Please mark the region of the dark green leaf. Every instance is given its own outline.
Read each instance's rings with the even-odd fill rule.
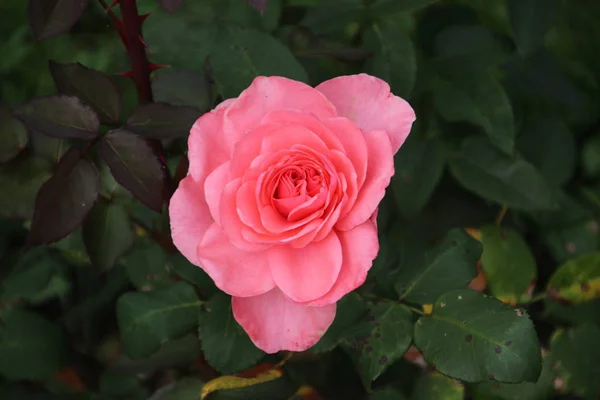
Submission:
[[[11,114],[9,110],[5,108],[0,103],[0,164],[8,161],[15,157],[28,143],[28,135],[27,130],[23,124]]]
[[[368,400],[405,400],[405,396],[400,392],[393,388],[389,387],[374,392],[369,395]]]
[[[447,81],[436,86],[434,94],[435,104],[438,111],[447,121],[466,121],[481,127],[494,145],[505,153],[512,154],[514,150],[515,138],[515,133],[512,108],[508,98],[502,86],[496,81],[489,77],[477,77],[479,78],[456,82]]]
[[[415,80],[417,67],[416,62],[416,56],[414,46],[407,30],[390,21],[385,21],[372,24],[365,32],[364,41],[367,48],[374,52],[374,56],[369,59],[367,65],[367,72],[384,80],[390,84],[393,93],[402,97],[408,98],[412,90]]]
[[[540,117],[528,119],[522,129],[517,142],[519,149],[527,160],[537,167],[540,172],[548,183],[553,186],[558,186],[566,184],[571,178],[575,170],[576,162],[576,144],[574,135],[563,121],[552,117]]]
[[[37,40],[44,40],[69,31],[74,24],[78,21],[88,4],[88,0],[29,0],[28,4],[29,18],[29,23]]]
[[[396,289],[401,299],[411,302],[422,304],[432,303],[442,294],[450,290],[464,288],[477,274],[476,264],[481,254],[481,244],[461,229],[455,229],[448,232],[438,245],[410,263],[404,266],[396,277]]]
[[[115,203],[110,203],[103,201],[98,201],[92,210],[83,225],[83,238],[87,252],[93,265],[98,268],[104,270],[112,267],[120,256],[133,244],[134,238],[134,234],[129,220],[129,216],[123,205]]]
[[[547,291],[551,296],[566,300],[575,303],[585,302],[600,297],[600,252],[593,253],[584,255],[572,260],[570,260],[560,266],[551,277],[548,283]]]
[[[33,217],[28,239],[29,245],[35,246],[60,240],[79,227],[96,202],[99,191],[99,175],[93,164],[82,158],[81,152],[75,148],[71,148],[61,159],[53,176],[42,185],[36,197]]]
[[[432,372],[430,373],[426,373],[420,376],[416,383],[410,398],[412,400],[464,400],[465,392],[463,384],[436,372]]]
[[[417,216],[426,204],[441,178],[446,162],[446,150],[444,144],[441,140],[434,138],[423,140],[416,136],[409,136],[394,158],[395,162],[395,173],[391,183],[395,201],[402,216],[406,218],[413,218]]]
[[[64,95],[51,96],[36,98],[26,103],[15,110],[15,114],[22,119],[29,128],[49,136],[59,138],[72,138],[90,140],[97,136],[100,124],[98,116],[94,110],[85,104],[77,97]]]
[[[582,149],[581,156],[583,167],[585,174],[590,178],[595,179],[600,177],[600,137],[595,135],[589,138],[584,144]]]
[[[30,148],[33,154],[49,161],[54,166],[58,163],[60,159],[69,148],[69,139],[59,139],[50,137],[35,131],[30,131]]]
[[[196,400],[200,399],[200,393],[205,383],[198,379],[187,377],[175,383],[165,387],[156,392],[152,398],[152,400]]]
[[[126,129],[148,138],[159,139],[171,139],[179,137],[187,137],[192,126],[203,113],[196,108],[184,106],[175,106],[163,103],[151,103],[138,106],[127,120]]]
[[[560,4],[560,0],[507,0],[507,5],[509,20],[514,34],[514,38],[521,53],[525,55],[532,53],[540,47],[543,43],[545,35],[549,31],[553,24]]]
[[[557,205],[551,192],[542,175],[529,163],[518,156],[509,157],[499,151],[490,144],[484,138],[473,136],[464,140],[459,153],[454,153],[450,159],[450,169],[455,178],[466,188],[482,197],[515,209],[526,210],[550,210],[555,209]]]
[[[149,207],[159,213],[162,211],[162,206],[166,191],[167,177],[166,167],[147,140],[137,135],[122,129],[109,131],[100,141],[100,154],[109,167],[116,181],[131,192],[136,198]]]
[[[336,316],[334,321],[320,340],[310,350],[311,352],[320,353],[333,350],[343,339],[347,338],[355,324],[364,316],[367,311],[367,304],[357,293],[349,293],[340,300],[337,304]]]
[[[131,282],[137,289],[146,291],[169,286],[172,282],[173,277],[170,275],[168,259],[166,252],[154,241],[143,241],[134,248],[122,259],[122,263]]]
[[[441,0],[375,0],[372,5],[368,7],[379,16],[385,18],[391,14],[408,12],[427,6]]]
[[[158,4],[166,11],[170,13],[174,13],[179,10],[183,3],[183,0],[157,0]]]
[[[199,308],[202,303],[197,297],[192,286],[184,282],[179,282],[167,288],[146,292],[127,292],[118,299],[116,310],[118,323],[124,346],[125,352],[132,358],[146,357],[158,351],[165,342],[178,338],[195,329],[198,319]]]
[[[194,284],[200,291],[202,297],[206,298],[210,297],[218,291],[213,281],[207,273],[199,267],[191,264],[182,254],[178,253],[171,256],[168,261],[169,268],[177,275],[190,283]]]
[[[401,358],[410,345],[412,337],[412,314],[408,308],[403,305],[391,302],[372,304],[369,311],[351,330],[353,336],[344,340],[342,344],[355,364],[364,386],[369,388],[372,381],[381,375],[386,368]]]
[[[152,81],[152,88],[155,101],[166,103],[177,106],[187,106],[196,108],[202,111],[208,110],[211,106],[210,89],[210,84],[208,78],[203,74],[185,69],[170,68],[157,71]]]
[[[31,387],[31,385],[14,383],[8,383],[4,384],[0,384],[0,398],[4,400],[21,400],[25,399],[30,400],[63,400],[61,395],[48,392],[39,388]]]
[[[512,384],[508,383],[487,382],[471,385],[470,390],[474,400],[546,400],[552,398],[552,388],[554,373],[551,363],[550,357],[544,354],[542,371],[540,377],[536,383],[528,382]]]
[[[213,367],[224,374],[236,373],[252,366],[258,362],[266,354],[253,344],[245,332],[234,319],[231,309],[231,297],[218,292],[206,305],[205,311],[200,314],[199,334],[202,342],[202,350],[207,362]]]
[[[34,297],[46,288],[52,277],[55,270],[59,268],[59,264],[45,248],[37,248],[29,251],[21,257],[8,276],[4,277],[0,285],[0,301],[5,302],[9,302],[19,299],[28,300]]]
[[[261,13],[263,13],[266,11],[269,0],[244,0]]]
[[[596,399],[600,389],[600,382],[597,375],[597,370],[600,363],[600,327],[589,322],[577,327],[566,330],[560,329],[553,335],[550,345],[550,356],[552,363],[555,367],[558,375],[562,380],[564,391],[582,396],[586,400]]]
[[[534,284],[537,275],[536,262],[530,248],[518,232],[509,228],[502,228],[495,225],[489,225],[481,229],[483,252],[481,259],[483,269],[485,273],[491,294],[505,302],[512,305],[529,300],[530,296],[527,292],[531,284]]]
[[[33,215],[36,194],[44,182],[48,180],[51,176],[51,166],[46,160],[36,157],[29,157],[19,162],[0,166],[0,186],[2,189],[0,192],[0,216],[7,218],[28,219]]]
[[[492,32],[483,26],[471,25],[452,25],[439,33],[435,42],[435,50],[436,56],[434,60],[439,72],[444,75],[456,77],[468,77],[470,73],[475,73],[485,71],[492,67],[498,66],[507,56],[506,48],[498,41]]]
[[[252,29],[240,29],[232,27],[226,27],[220,31],[211,51],[210,58],[213,75],[219,92],[224,98],[236,97],[258,76],[281,76],[300,81],[306,82],[308,78],[303,68],[287,48],[273,37]]]
[[[61,331],[44,318],[34,313],[19,309],[5,311],[1,318],[0,335],[0,375],[12,380],[43,380],[49,378],[63,366],[66,360],[67,346]]]
[[[435,302],[431,315],[421,317],[415,325],[414,340],[426,361],[430,364],[435,364],[436,370],[451,377],[467,382],[478,382],[490,380],[513,383],[524,382],[537,382],[541,371],[541,352],[536,332],[527,312],[521,309],[514,309],[498,300],[475,291],[463,289],[444,294]]]
[[[360,20],[361,13],[364,13],[364,6],[362,2],[358,0],[319,0],[314,7],[310,7],[302,21],[302,26],[308,28],[314,33],[318,35],[329,35],[342,32],[347,26]]]
[[[128,375],[112,371],[105,371],[100,377],[100,383],[99,381],[100,391],[102,394],[119,398],[125,397],[132,400],[140,399],[148,399],[146,391],[142,386],[139,379],[133,375]]]
[[[59,91],[64,94],[77,97],[93,108],[97,112],[101,122],[107,124],[118,124],[122,109],[121,97],[117,88],[110,78],[102,72],[91,69],[79,63],[62,64],[54,61],[50,61],[50,70],[56,86]]]

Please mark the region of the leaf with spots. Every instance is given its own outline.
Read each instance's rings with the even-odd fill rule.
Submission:
[[[538,381],[541,370],[541,351],[534,325],[524,310],[512,308],[496,299],[471,290],[464,289],[445,293],[434,304],[432,315],[421,317],[415,325],[414,334],[415,345],[422,353],[425,360],[443,374],[465,382],[480,382],[490,380],[513,383]]]
[[[481,254],[481,244],[461,229],[455,229],[448,232],[438,245],[404,266],[396,278],[396,289],[401,299],[411,302],[422,304],[432,303],[442,294],[450,290],[464,288],[477,274],[476,264]]]
[[[209,364],[222,373],[233,373],[241,371],[252,366],[260,360],[265,354],[252,343],[248,336],[235,320],[231,310],[231,297],[219,292],[212,297],[206,305],[205,310],[200,314],[199,325],[199,332],[204,356]]]
[[[148,292],[129,292],[122,295],[118,300],[116,306],[117,320],[125,352],[130,358],[138,358],[147,357],[155,353],[166,343],[184,336],[196,329],[198,318],[198,312],[202,302],[198,299],[192,286],[184,282],[179,282],[163,289],[158,289]]]
[[[481,228],[483,251],[481,259],[483,271],[485,272],[491,294],[512,305],[529,300],[531,296],[526,292],[535,281],[537,273],[535,259],[528,245],[517,231],[507,228],[501,228],[495,225],[491,225]]]
[[[600,327],[589,322],[568,330],[560,329],[552,336],[550,344],[550,357],[557,374],[562,379],[564,392],[575,394],[587,400],[595,400],[600,392],[600,382],[597,371],[600,364]]]
[[[574,303],[583,303],[600,297],[600,252],[594,252],[566,262],[557,269],[549,280],[547,288],[547,292],[553,297],[565,300]]]
[[[351,330],[351,335],[342,342],[342,346],[350,356],[354,363],[365,387],[369,388],[372,382],[384,372],[386,368],[401,358],[410,345],[412,337],[412,314],[406,306],[390,302],[371,304],[368,312]]]
[[[411,396],[411,400],[437,400],[441,399],[446,400],[463,400],[465,395],[464,384],[436,372],[422,374],[416,382]]]

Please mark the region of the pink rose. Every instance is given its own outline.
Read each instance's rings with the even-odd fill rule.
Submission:
[[[335,318],[337,300],[362,284],[379,250],[375,213],[394,172],[393,157],[405,140],[415,119],[414,111],[406,101],[391,94],[387,83],[368,74],[337,77],[313,88],[303,83],[280,77],[258,77],[238,98],[226,100],[197,120],[188,139],[190,165],[187,177],[182,180],[170,203],[170,216],[173,241],[184,256],[207,272],[221,290],[232,296],[233,315],[257,347],[268,353],[284,350],[303,351],[317,343]]]

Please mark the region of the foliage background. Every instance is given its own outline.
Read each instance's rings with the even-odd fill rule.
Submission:
[[[73,6],[73,0],[29,1],[37,11],[29,15],[27,1],[7,0],[0,3],[0,399],[234,399],[499,399],[600,398],[600,264],[598,216],[600,212],[600,145],[598,109],[600,98],[600,3],[594,0],[280,0],[250,2],[264,13],[241,0],[138,0],[139,14],[151,13],[141,29],[150,62],[161,67],[152,74],[153,99],[171,106],[140,106],[134,82],[123,74],[131,65],[110,17],[101,4],[91,0],[69,32],[39,41],[33,37],[70,29],[65,8],[49,19],[51,6]],[[206,275],[176,252],[170,243],[166,205],[170,191],[185,170],[185,137],[193,120],[225,98],[236,96],[258,75],[281,75],[315,84],[336,76],[363,72],[379,76],[415,107],[418,119],[410,138],[395,158],[396,174],[379,211],[381,250],[365,286],[341,300],[335,323],[318,345],[303,354],[267,356],[253,346],[231,316],[229,298],[218,292]],[[81,105],[55,96],[60,92],[81,97]],[[38,189],[55,173],[45,192]],[[114,160],[125,156],[129,169]],[[135,177],[143,179],[143,187],[134,186]]]

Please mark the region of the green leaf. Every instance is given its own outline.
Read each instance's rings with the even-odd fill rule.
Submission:
[[[492,144],[507,154],[513,154],[515,142],[515,133],[512,106],[503,88],[496,80],[486,76],[457,82],[447,81],[440,84],[435,88],[434,99],[437,110],[446,120],[454,122],[459,121],[469,122],[482,128]]]
[[[164,103],[151,103],[137,106],[128,119],[126,125],[126,129],[147,138],[158,139],[162,140],[188,136],[192,126],[203,113],[196,108],[184,106],[176,106]]]
[[[100,376],[100,380],[99,384],[101,393],[105,395],[117,397],[118,398],[125,397],[132,400],[137,399],[148,399],[146,391],[142,386],[139,379],[134,375],[128,375],[113,371],[106,371]]]
[[[405,396],[400,392],[393,388],[389,387],[374,392],[369,395],[368,400],[406,400]]]
[[[52,256],[46,248],[37,248],[29,251],[21,257],[8,276],[4,277],[0,285],[0,302],[10,302],[18,299],[29,300],[37,295],[46,288],[53,276],[54,271],[60,267],[56,260]]]
[[[187,106],[196,108],[202,111],[206,111],[210,109],[211,104],[209,80],[206,75],[186,69],[172,68],[158,70],[152,80],[152,89],[155,102],[166,103],[177,106]]]
[[[467,189],[484,198],[514,209],[523,210],[554,210],[557,205],[553,195],[543,177],[535,167],[518,156],[508,157],[495,148],[483,137],[471,136],[464,140],[458,153],[454,153],[450,158],[450,170],[455,178]]]
[[[436,138],[422,140],[417,136],[409,136],[394,158],[395,173],[391,182],[394,197],[400,213],[404,218],[414,218],[421,212],[441,179],[446,162],[446,151],[443,141]]]
[[[151,144],[146,139],[123,129],[112,130],[102,137],[100,144],[100,153],[103,159],[109,167],[113,176],[118,183],[128,190],[139,200],[153,210],[160,213],[163,205],[167,183],[168,173],[164,164]]]
[[[66,32],[77,22],[82,15],[88,4],[88,0],[29,0],[28,5],[29,23],[37,40],[43,40],[48,39]]]
[[[64,95],[55,95],[53,96],[41,97],[33,99],[16,109],[15,113],[29,128],[51,137],[60,138],[72,138],[88,140],[94,139],[98,134],[100,123],[98,116],[94,110],[76,97]]]
[[[183,0],[157,0],[158,4],[166,11],[172,14],[178,11],[181,6],[182,6],[183,2]]]
[[[581,396],[586,400],[595,400],[600,389],[600,382],[597,376],[597,368],[600,363],[600,327],[589,322],[567,330],[559,329],[553,336],[550,343],[550,357],[559,377],[563,380],[564,386],[563,390],[568,393],[572,393]]]
[[[312,347],[308,350],[314,353],[321,353],[333,350],[341,341],[345,339],[351,334],[351,330],[358,321],[364,316],[367,311],[367,304],[358,294],[351,292],[338,301],[335,319],[331,326],[327,330],[321,339]]]
[[[355,364],[364,386],[369,389],[371,382],[384,372],[386,368],[401,358],[410,345],[412,337],[412,313],[406,306],[390,302],[371,305],[366,315],[352,329],[353,336],[343,341],[342,346],[348,353]]]
[[[587,177],[594,179],[600,178],[600,137],[596,136],[592,136],[586,140],[581,151],[581,156],[583,169]]]
[[[104,270],[112,267],[120,256],[133,244],[134,238],[134,234],[129,220],[129,216],[124,206],[117,203],[110,203],[101,200],[97,202],[84,223],[82,231],[84,243],[91,262],[95,267]]]
[[[563,121],[553,117],[538,117],[528,119],[521,130],[517,144],[524,157],[536,167],[550,185],[557,186],[566,184],[574,174],[576,165],[576,153],[577,149],[574,135]]]
[[[482,26],[472,25],[451,25],[439,33],[435,40],[435,55],[434,62],[440,74],[455,77],[469,77],[469,74],[483,72],[497,66],[508,57],[506,49],[490,30]]]
[[[170,256],[168,260],[168,268],[174,272],[177,275],[197,287],[200,291],[202,298],[208,298],[218,292],[214,282],[207,273],[199,267],[190,263],[182,254],[178,253]]]
[[[211,50],[210,59],[213,75],[219,93],[225,98],[237,97],[241,92],[248,87],[256,76],[281,76],[304,82],[308,80],[306,73],[301,65],[284,45],[272,37],[256,30],[235,28],[230,26],[222,29],[216,39]]]
[[[0,216],[5,218],[28,219],[33,215],[35,200],[38,191],[44,182],[48,180],[51,176],[51,166],[46,160],[36,157],[29,157],[21,161],[0,166],[0,186],[2,189],[0,192]]]
[[[552,398],[554,373],[551,363],[550,357],[543,355],[543,362],[542,371],[540,377],[536,383],[529,382],[508,384],[510,383],[488,382],[474,384],[469,388],[474,400],[546,400]]]
[[[594,299],[600,297],[600,252],[594,252],[568,261],[560,266],[551,277],[547,286],[547,292],[553,297],[563,299],[573,303],[579,303],[589,301]]]
[[[200,393],[204,384],[201,380],[194,378],[186,377],[175,383],[161,389],[153,395],[152,400],[200,400]]]
[[[557,15],[558,9],[560,4],[560,0],[507,0],[507,5],[509,21],[511,25],[515,41],[520,52],[525,55],[530,54],[542,46],[546,34],[552,26]]]
[[[0,335],[0,375],[11,380],[44,380],[50,377],[65,364],[67,353],[67,345],[60,330],[44,318],[34,313],[20,309],[5,311],[1,318]]]
[[[464,385],[461,383],[436,372],[432,372],[430,373],[426,373],[420,376],[416,383],[410,398],[412,400],[463,400],[465,395]]]
[[[530,248],[520,234],[512,229],[491,225],[481,228],[483,251],[481,258],[482,266],[485,273],[491,294],[505,302],[512,305],[529,300],[530,296],[527,292],[529,288],[535,281],[537,275],[536,262]]]
[[[85,159],[78,148],[73,147],[62,157],[53,176],[40,187],[35,202],[35,209],[28,238],[28,244],[32,246],[55,242],[65,237],[79,227],[95,203],[99,192],[99,175],[94,165]]]
[[[169,287],[148,292],[129,292],[122,295],[117,302],[116,310],[118,323],[124,346],[125,352],[132,358],[146,357],[158,351],[164,343],[181,337],[195,329],[198,318],[198,310],[202,303],[197,297],[192,286],[184,282],[179,282]]]
[[[8,161],[15,157],[28,143],[28,134],[27,130],[23,124],[11,114],[9,110],[0,105],[0,164]]]
[[[432,303],[442,294],[450,290],[464,288],[477,274],[476,264],[481,254],[481,244],[461,229],[454,229],[449,231],[439,244],[405,266],[396,277],[396,289],[401,299],[411,302],[422,304]]]
[[[364,40],[366,48],[374,52],[374,56],[368,59],[367,66],[367,72],[384,80],[390,84],[393,93],[404,98],[408,98],[414,85],[417,67],[416,62],[416,56],[414,46],[407,30],[390,21],[384,21],[375,23],[367,28],[364,35]]]
[[[301,25],[307,28],[312,32],[319,36],[327,35],[338,34],[344,31],[350,24],[355,23],[360,20],[362,12],[364,14],[364,6],[362,2],[357,0],[319,0],[314,7],[310,7],[302,20]]]
[[[265,353],[256,347],[242,328],[234,319],[231,308],[231,297],[224,294],[218,293],[212,297],[205,307],[205,311],[200,314],[199,333],[202,344],[202,348],[205,359],[212,367],[225,374],[235,373],[251,367],[264,357]]]
[[[170,265],[168,262],[168,257],[166,253],[156,242],[148,240],[137,245],[123,257],[122,262],[125,268],[126,273],[132,283],[137,289],[146,291],[169,286],[172,282],[172,277],[169,270]]]
[[[435,364],[436,370],[450,377],[466,382],[478,382],[490,380],[513,383],[538,381],[541,369],[541,353],[537,335],[532,322],[526,312],[521,309],[514,309],[498,300],[475,291],[463,289],[444,294],[435,302],[431,315],[421,317],[415,325],[414,336],[415,344],[429,364]]]
[[[370,10],[376,14],[384,18],[392,14],[409,12],[432,4],[441,0],[376,0],[369,7]]]
[[[91,69],[79,63],[72,63],[64,64],[53,61],[50,61],[50,70],[58,91],[66,95],[75,96],[93,108],[98,114],[100,121],[105,124],[117,124],[121,115],[122,107],[122,103],[120,94],[117,88],[110,78],[102,72]]]

